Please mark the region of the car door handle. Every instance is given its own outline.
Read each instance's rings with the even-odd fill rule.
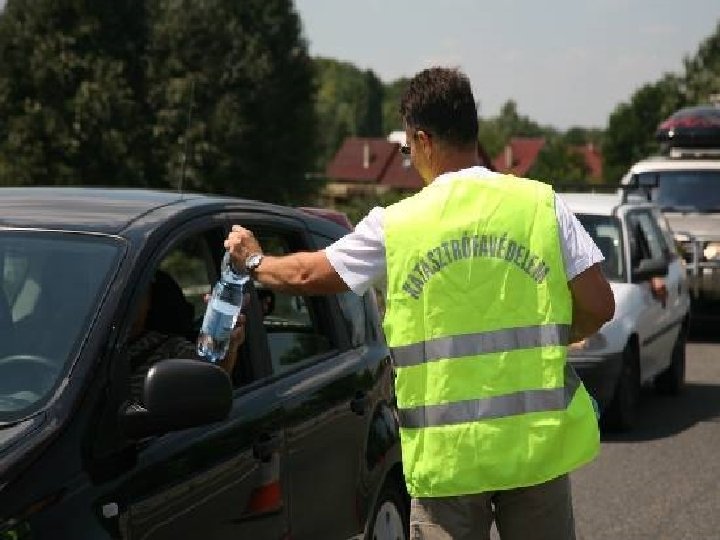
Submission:
[[[255,442],[252,447],[253,455],[256,459],[264,462],[268,462],[272,459],[272,455],[280,449],[281,445],[281,437],[277,435],[262,434]]]
[[[368,399],[366,393],[363,391],[357,391],[354,399],[350,400],[350,409],[356,414],[360,416],[364,415],[367,404]]]

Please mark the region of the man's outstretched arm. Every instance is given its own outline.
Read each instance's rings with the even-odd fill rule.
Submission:
[[[261,263],[254,272],[253,277],[265,286],[278,291],[304,295],[327,294],[346,292],[349,288],[330,263],[324,251],[300,252],[282,256],[264,256]],[[244,268],[247,257],[256,253],[262,253],[262,249],[251,231],[236,224],[225,241],[225,247],[230,253],[234,265],[240,268]]]

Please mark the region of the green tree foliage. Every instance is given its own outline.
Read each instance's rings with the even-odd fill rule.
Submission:
[[[382,110],[382,132],[385,134],[404,129],[399,112],[400,103],[402,96],[409,85],[410,79],[406,78],[400,78],[384,86]]]
[[[707,103],[711,96],[720,94],[720,22],[718,22],[714,33],[701,43],[696,53],[693,57],[685,59],[685,75],[684,86],[686,103],[695,104]]]
[[[146,174],[148,142],[143,120],[146,114],[142,95],[143,81],[142,58],[144,35],[144,2],[129,1],[113,3],[46,0],[29,1],[9,0],[0,19],[0,115],[3,119],[0,134],[0,184],[79,184],[142,185],[147,182]]]
[[[316,186],[304,178],[314,159],[315,130],[313,68],[301,35],[300,21],[289,0],[201,0],[178,0],[97,2],[89,0],[9,0],[0,18],[0,112],[4,121],[0,134],[0,184],[65,184],[176,187],[182,166],[181,153],[187,148],[186,189],[231,194],[279,202],[302,202]]]
[[[148,50],[148,100],[154,112],[153,135],[159,143],[154,155],[167,185],[174,186],[182,165],[182,150],[187,146],[186,186],[191,189],[216,192],[283,203],[299,202],[308,198],[314,185],[304,178],[314,158],[315,124],[313,96],[313,67],[301,37],[300,21],[289,0],[248,0],[241,2],[226,0],[161,0],[154,2]],[[192,121],[188,127],[188,109],[192,101]]]
[[[676,110],[682,107],[707,103],[710,97],[720,93],[720,23],[717,24],[715,32],[700,44],[696,53],[684,61],[684,75],[667,74],[655,83],[645,85],[635,92],[628,103],[620,103],[610,116],[603,147],[605,177],[607,181],[617,182],[634,162],[658,151],[658,146],[655,141],[655,132],[658,125]]]
[[[383,101],[384,85],[371,70],[362,71],[352,64],[331,59],[317,58],[315,62],[317,93],[316,102],[319,136],[319,156],[317,164],[318,170],[322,170],[348,136],[383,137]]]
[[[508,100],[501,108],[498,116],[488,119],[479,118],[479,139],[489,156],[493,157],[498,155],[509,141],[511,137],[536,137],[554,134],[554,130],[542,127],[528,117],[518,113],[516,103],[512,100]]]
[[[564,137],[555,136],[549,138],[539,153],[536,162],[528,173],[529,177],[544,181],[554,185],[586,183],[589,177],[590,171],[582,155],[572,150]]]
[[[606,182],[617,183],[633,163],[657,151],[658,147],[654,137],[658,124],[684,103],[679,78],[669,74],[656,83],[645,85],[635,92],[629,103],[621,103],[611,114],[602,148],[604,163],[604,175]]]
[[[365,196],[354,196],[346,202],[337,204],[336,209],[346,214],[351,223],[356,224],[364,217],[368,214],[371,209],[377,206],[385,207],[395,203],[408,196],[408,193],[390,191],[383,194],[373,195],[369,194]]]

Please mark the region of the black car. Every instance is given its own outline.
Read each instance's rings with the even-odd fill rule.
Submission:
[[[159,272],[172,279],[190,306],[190,325],[173,329],[177,308],[166,308],[162,321],[192,346],[205,312],[205,295],[218,277],[224,239],[233,223],[251,228],[270,254],[323,248],[348,231],[338,224],[309,212],[239,199],[149,191],[71,188],[2,188],[0,194],[0,539],[203,538],[288,539],[407,538],[408,499],[402,475],[392,369],[373,294],[306,297],[276,293],[268,304],[268,292],[250,286],[245,339],[230,378],[219,366],[196,359],[167,358],[154,364],[141,381],[142,401],[133,396],[131,380],[137,376],[128,359],[136,317],[144,294]]]

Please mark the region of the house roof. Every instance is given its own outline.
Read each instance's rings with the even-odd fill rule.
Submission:
[[[424,182],[410,162],[409,158],[399,153],[400,144],[398,140],[403,140],[404,132],[399,132],[391,141],[380,138],[371,138],[351,137],[346,139],[326,168],[326,176],[335,181],[352,183],[375,184],[403,190],[420,190],[425,186]],[[478,144],[478,151],[484,165],[492,169],[493,167],[483,147]]]
[[[603,170],[602,163],[602,157],[596,146],[591,143],[586,144],[588,145],[576,146],[572,149],[582,155],[589,170],[590,177],[596,179],[601,179]]]
[[[518,176],[525,176],[535,162],[540,151],[545,144],[545,139],[540,137],[532,138],[514,137],[510,141],[499,155],[494,158],[493,163],[495,170],[502,173],[509,173]]]
[[[515,137],[510,140],[501,153],[494,158],[493,162],[497,171],[503,173],[510,173],[517,176],[525,176],[535,163],[540,152],[546,143],[543,137],[529,138]],[[597,147],[591,143],[586,145],[572,146],[571,150],[578,153],[583,157],[588,168],[590,177],[596,179],[602,178],[602,157]]]
[[[363,182],[378,183],[389,165],[393,155],[397,153],[398,145],[381,138],[370,138],[350,137],[345,140],[326,168],[326,176],[333,179],[351,182]]]
[[[407,190],[420,190],[426,185],[410,161],[410,157],[402,154],[397,150],[393,155],[385,174],[381,180],[381,184],[400,189]]]

